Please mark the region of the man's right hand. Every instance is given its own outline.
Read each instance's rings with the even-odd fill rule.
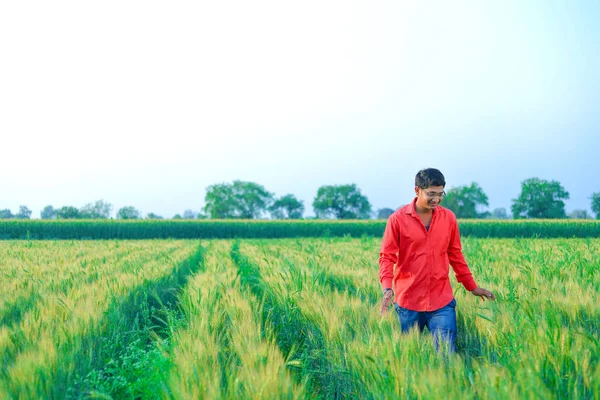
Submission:
[[[392,303],[394,299],[394,295],[393,290],[386,290],[384,293],[383,297],[380,311],[380,315],[383,316],[388,312],[389,308],[389,307]]]

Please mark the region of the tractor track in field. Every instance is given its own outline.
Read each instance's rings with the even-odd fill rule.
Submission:
[[[282,301],[262,278],[259,268],[242,255],[239,249],[239,242],[235,242],[231,250],[231,257],[237,266],[241,285],[247,287],[263,304],[261,323],[264,331],[270,331],[274,333],[276,342],[282,353],[286,359],[292,358],[301,364],[300,371],[292,368],[293,376],[301,383],[308,375],[307,390],[320,398],[368,398],[368,394],[364,390],[364,385],[352,377],[357,376],[350,371],[347,366],[336,364],[328,357],[324,334],[316,323],[302,313],[301,309],[294,303]]]
[[[122,382],[130,368],[143,368],[138,373],[148,375],[148,383],[158,387],[145,387],[144,392],[158,394],[164,387],[159,387],[160,380],[152,380],[152,375],[163,372],[151,367],[154,362],[164,362],[163,368],[171,363],[155,345],[156,341],[168,339],[171,324],[183,324],[178,297],[180,291],[194,274],[204,271],[204,256],[206,249],[200,245],[194,254],[181,262],[172,272],[158,279],[145,282],[133,289],[127,297],[113,302],[102,321],[98,325],[99,329],[91,330],[89,334],[82,338],[79,352],[72,358],[74,369],[64,367],[72,364],[67,360],[57,362],[58,368],[51,398],[79,398],[98,390],[92,384],[102,381],[105,386],[123,390],[109,394],[114,397],[136,397],[136,393],[131,393],[127,390],[136,382]],[[152,361],[145,365],[143,361]]]

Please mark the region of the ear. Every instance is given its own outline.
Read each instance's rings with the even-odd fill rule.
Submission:
[[[419,189],[421,189],[417,186],[415,186],[415,193],[418,198],[419,195]]]

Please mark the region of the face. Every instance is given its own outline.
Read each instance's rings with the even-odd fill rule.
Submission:
[[[417,198],[417,205],[421,208],[432,210],[440,204],[445,194],[443,186],[431,186],[425,189],[415,187],[415,191]]]

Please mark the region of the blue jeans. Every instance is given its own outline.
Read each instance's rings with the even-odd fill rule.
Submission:
[[[421,312],[409,310],[399,306],[397,303],[393,303],[400,323],[402,333],[406,333],[416,325],[422,333],[426,326],[433,337],[436,348],[439,350],[440,340],[444,342],[446,347],[452,352],[456,351],[455,345],[457,328],[456,319],[456,301],[454,298],[449,304],[437,310],[428,312]]]

